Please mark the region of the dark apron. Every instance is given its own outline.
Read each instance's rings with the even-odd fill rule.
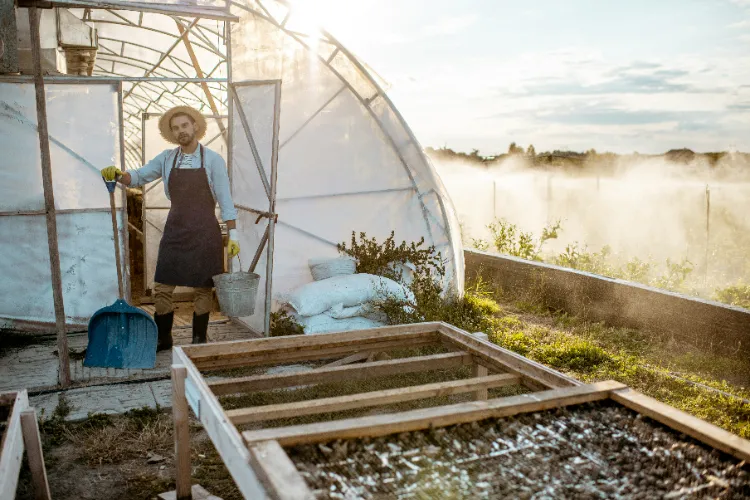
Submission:
[[[156,282],[168,285],[194,287],[213,287],[212,277],[223,272],[223,248],[221,232],[215,213],[216,204],[210,188],[204,162],[204,147],[199,145],[201,164],[200,169],[180,169],[178,163],[180,149],[177,150],[168,183],[171,205],[160,244],[156,269],[154,278]]]

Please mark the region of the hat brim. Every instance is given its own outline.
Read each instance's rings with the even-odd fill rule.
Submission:
[[[197,130],[196,135],[196,139],[200,141],[205,135],[207,127],[207,123],[205,118],[200,112],[189,106],[179,106],[172,108],[162,115],[159,121],[159,127],[160,133],[164,140],[172,144],[180,144],[173,136],[170,126],[170,122],[173,116],[178,113],[184,113],[192,117],[195,123]]]

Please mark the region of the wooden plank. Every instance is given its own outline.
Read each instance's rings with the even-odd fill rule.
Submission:
[[[488,368],[478,363],[474,363],[473,367],[473,371],[474,377],[485,377],[489,374]],[[477,390],[475,396],[475,400],[488,400],[488,391],[486,387]]]
[[[492,343],[479,340],[473,336],[450,325],[442,323],[439,330],[447,343],[469,352],[493,369],[515,373],[524,376],[526,383],[534,388],[541,386],[545,388],[560,388],[581,385],[581,382],[510,351],[502,348]]]
[[[435,345],[439,342],[437,334],[420,334],[416,336],[409,336],[405,338],[391,339],[373,339],[368,343],[363,344],[355,343],[349,343],[335,347],[302,347],[296,350],[292,350],[276,353],[272,352],[256,353],[235,356],[227,359],[223,358],[204,360],[196,360],[195,365],[202,370],[236,367],[245,367],[282,364],[313,360],[323,360],[338,357],[355,351],[360,352],[378,352],[402,348],[415,348]]]
[[[268,441],[255,444],[249,448],[251,462],[266,490],[270,497],[275,500],[312,500],[316,498],[309,489],[306,483],[282,447],[275,441]]]
[[[442,427],[486,419],[544,410],[610,398],[611,391],[627,387],[615,380],[596,383],[483,401],[479,401],[401,412],[324,422],[243,432],[242,436],[248,444],[269,440],[276,440],[283,446],[350,438],[373,437],[434,427]]]
[[[359,361],[368,360],[372,355],[372,353],[366,352],[358,352],[335,361],[327,364],[323,367],[333,367],[346,365],[352,363]]]
[[[409,325],[383,327],[353,331],[330,333],[323,335],[299,335],[280,337],[254,339],[196,345],[183,347],[185,353],[194,361],[199,360],[203,361],[214,359],[240,357],[246,354],[273,351],[283,352],[298,349],[304,347],[341,345],[356,342],[366,342],[370,339],[374,339],[388,337],[394,334],[411,334],[415,336],[421,334],[438,332],[439,324],[434,322]]]
[[[322,383],[363,380],[390,375],[423,371],[454,368],[471,364],[472,360],[470,355],[463,353],[449,353],[434,355],[413,357],[364,363],[346,366],[322,367],[311,371],[251,376],[211,382],[207,384],[216,395],[223,395],[244,392],[249,392]]]
[[[0,451],[0,499],[11,499],[15,498],[16,491],[22,460],[24,448],[21,423],[21,413],[28,408],[28,399],[27,392],[24,390],[17,393],[6,427],[2,447]]]
[[[471,392],[476,390],[511,385],[520,383],[520,376],[507,374],[496,375],[392,389],[290,403],[268,405],[257,407],[228,410],[226,413],[232,423],[237,425],[260,421],[332,412],[383,405],[428,398]]]
[[[742,460],[750,462],[750,441],[747,440],[671,406],[629,388],[612,392],[611,398],[621,404],[678,431],[690,436],[710,446]]]
[[[200,414],[199,419],[226,467],[244,498],[253,499],[259,499],[266,498],[265,492],[254,471],[250,464],[250,454],[238,431],[228,420],[217,399],[211,392],[200,373],[180,346],[175,346],[172,351],[173,355],[173,364],[182,365],[187,369],[187,379],[197,390],[199,397]]]
[[[205,78],[199,62],[196,56],[188,36],[184,36],[182,39],[191,61],[196,72],[196,77],[200,79]],[[214,115],[219,115],[219,112],[213,97],[207,83],[204,81],[199,84],[203,90],[210,108]],[[227,133],[226,127],[224,125],[222,119],[217,117],[216,120],[222,136],[226,139]],[[176,18],[175,21],[181,36],[186,30]]]
[[[175,459],[176,475],[176,496],[177,500],[190,499],[192,491],[189,423],[188,405],[185,392],[185,382],[187,375],[186,367],[179,365],[173,365],[171,369],[173,418],[174,422]]]
[[[53,187],[46,107],[46,98],[41,63],[41,57],[39,23],[39,14],[36,6],[31,6],[29,10],[29,19],[34,75],[37,115],[37,124],[41,155],[42,178],[46,217],[47,235],[51,275],[54,308],[56,321],[58,356],[58,380],[61,387],[66,387],[70,385],[70,377],[69,356],[65,326],[66,318],[64,310],[61,271]]]
[[[26,452],[30,471],[34,488],[34,498],[37,500],[51,500],[51,495],[43,455],[36,413],[34,409],[26,409],[21,414],[21,423],[24,445]]]

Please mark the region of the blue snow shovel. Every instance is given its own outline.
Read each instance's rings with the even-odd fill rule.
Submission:
[[[131,306],[124,300],[123,284],[114,194],[116,181],[105,181],[110,197],[110,204],[114,237],[119,293],[119,299],[110,306],[97,310],[90,319],[88,326],[88,344],[83,365],[89,367],[105,367],[127,369],[134,368],[154,368],[156,359],[157,339],[157,326],[149,314],[142,310]]]

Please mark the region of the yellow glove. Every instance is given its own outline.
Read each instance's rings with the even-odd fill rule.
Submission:
[[[115,181],[118,177],[122,175],[122,171],[117,168],[118,167],[113,166],[109,166],[101,170],[101,174],[105,181]]]
[[[229,229],[229,240],[227,245],[227,249],[229,257],[232,258],[240,253],[240,246],[238,240],[238,229]]]

